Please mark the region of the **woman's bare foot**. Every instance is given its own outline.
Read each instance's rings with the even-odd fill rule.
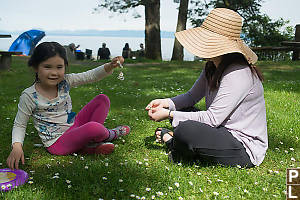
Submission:
[[[163,128],[157,128],[155,131],[156,141],[163,143],[164,141],[164,143],[168,141],[173,138],[173,132],[170,130]],[[161,141],[161,134],[162,130],[164,133],[162,140],[163,138],[163,141]]]

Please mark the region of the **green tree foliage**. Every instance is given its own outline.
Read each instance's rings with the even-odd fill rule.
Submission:
[[[193,26],[200,26],[210,11],[214,8],[220,7],[232,9],[241,15],[243,19],[242,37],[249,45],[254,46],[279,46],[281,41],[290,40],[293,38],[293,28],[289,26],[285,26],[290,22],[284,20],[281,18],[278,20],[273,21],[272,19],[265,14],[262,14],[260,10],[261,6],[262,0],[204,0],[200,1],[196,0],[191,0],[191,7],[189,11],[189,19]]]
[[[145,6],[145,56],[150,59],[161,60],[161,49],[160,26],[160,0],[102,0],[99,4],[95,11],[105,8],[112,12],[126,13],[130,10],[138,6]],[[136,12],[135,17],[140,17],[140,15]]]

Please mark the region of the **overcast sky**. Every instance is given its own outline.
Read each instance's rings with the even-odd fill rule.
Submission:
[[[13,0],[0,0],[0,30],[11,31],[20,31],[32,29],[53,30],[81,30],[85,29],[108,30],[144,30],[144,11],[143,7],[138,8],[137,10],[143,17],[135,19],[130,14],[124,15],[113,13],[103,10],[98,13],[93,13],[93,10],[97,5],[98,0]],[[292,22],[289,24],[294,27],[296,24],[300,24],[300,0],[266,0],[263,4],[262,11],[268,15],[273,19],[278,19],[281,17]],[[173,3],[173,0],[161,0],[161,30],[166,31],[175,31],[177,20],[177,13],[176,4]]]

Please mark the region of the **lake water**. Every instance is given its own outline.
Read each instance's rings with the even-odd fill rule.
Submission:
[[[122,54],[122,48],[124,47],[125,43],[129,43],[130,48],[134,51],[139,49],[139,44],[144,42],[144,38],[140,37],[113,37],[91,36],[62,36],[46,35],[40,42],[50,41],[54,41],[58,42],[63,45],[67,45],[71,43],[80,44],[80,49],[85,52],[85,49],[91,49],[94,57],[98,56],[97,55],[98,48],[101,47],[103,42],[105,42],[110,50],[112,57],[117,56]],[[174,38],[162,38],[161,40],[162,56],[163,60],[170,60],[172,55],[173,48]],[[7,51],[12,43],[19,35],[12,35],[12,38],[4,38],[0,39],[0,50],[4,50]],[[193,60],[194,56],[185,50],[184,51],[184,60]]]

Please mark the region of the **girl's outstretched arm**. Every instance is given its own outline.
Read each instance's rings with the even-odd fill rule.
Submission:
[[[20,159],[23,165],[25,163],[24,154],[22,147],[22,144],[18,142],[17,142],[13,144],[13,148],[10,154],[7,159],[7,164],[10,169],[14,170],[14,168],[18,169],[19,167],[19,165]]]

